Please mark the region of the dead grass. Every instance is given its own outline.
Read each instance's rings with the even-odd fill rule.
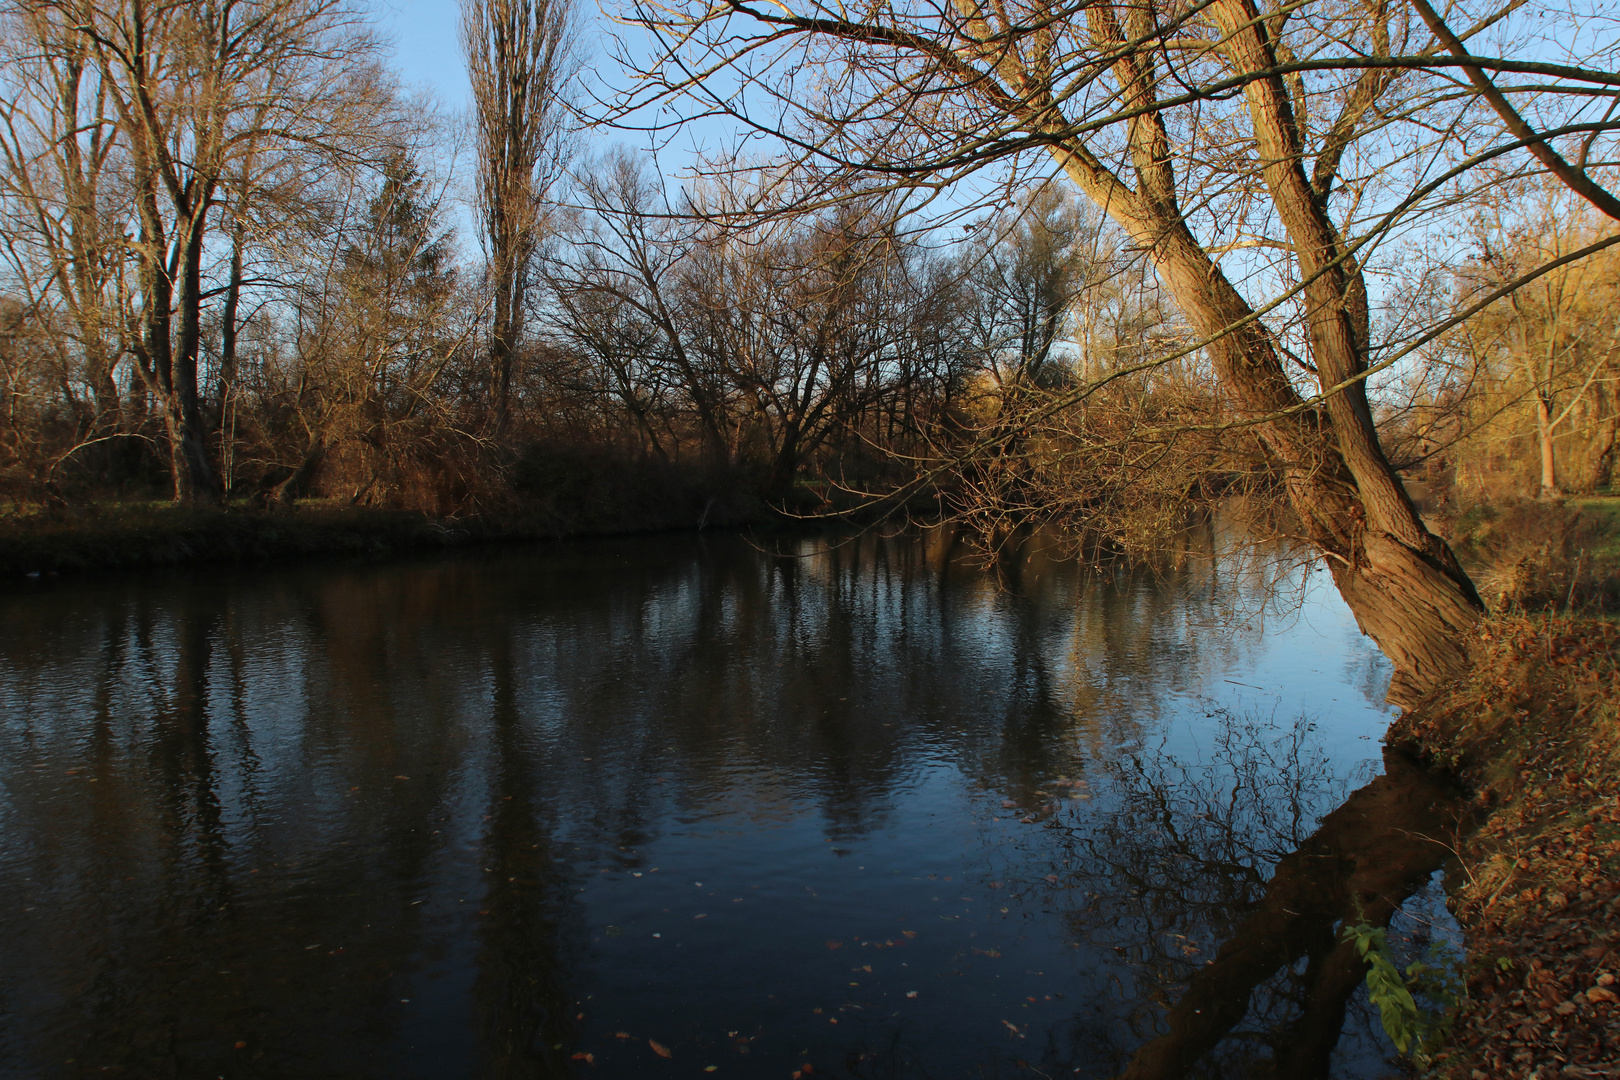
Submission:
[[[1458,554],[1463,559],[1488,606],[1500,613],[1559,612],[1570,614],[1620,611],[1620,499],[1553,501],[1519,499],[1471,507],[1442,525]]]
[[[1432,1072],[1445,1080],[1515,1078],[1543,1080],[1620,1075],[1620,724],[1620,628],[1606,621],[1515,617],[1491,620],[1479,634],[1475,676],[1442,692],[1396,722],[1391,738],[1454,770],[1477,793],[1477,829],[1461,845],[1449,901],[1465,932],[1469,957],[1467,994],[1451,1040]]]

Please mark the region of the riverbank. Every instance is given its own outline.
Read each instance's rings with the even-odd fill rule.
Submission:
[[[686,505],[624,505],[610,513],[563,513],[520,509],[498,514],[438,520],[421,512],[310,504],[279,512],[241,506],[206,508],[154,503],[102,504],[0,518],[0,578],[99,569],[126,569],[199,563],[279,561],[325,556],[359,555],[376,556],[481,543],[768,525],[781,517],[756,500],[713,498]]]
[[[1406,714],[1391,729],[1390,740],[1457,774],[1476,795],[1475,829],[1458,841],[1449,901],[1467,941],[1466,990],[1448,1045],[1438,1054],[1428,1075],[1445,1080],[1557,1080],[1620,1076],[1620,627],[1603,620],[1500,618],[1487,623],[1475,644],[1476,674]]]

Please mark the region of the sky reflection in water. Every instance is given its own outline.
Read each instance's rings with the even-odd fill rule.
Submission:
[[[1273,865],[1311,835],[1323,815],[1377,771],[1385,666],[1323,579],[1288,572],[1294,597],[1267,605],[1269,566],[1194,559],[1166,577],[1103,574],[1033,553],[990,574],[963,559],[938,532],[839,545],[794,540],[781,558],[731,536],[680,536],[502,549],[378,565],[184,572],[33,583],[0,599],[0,1072],[8,1076],[785,1076],[811,1062],[817,1076],[1112,1076],[1166,1026],[1166,1009],[1260,900]],[[1278,1027],[1300,1014],[1301,963],[1257,991],[1249,1018],[1187,1075],[1264,1075]],[[1335,1075],[1378,1076],[1379,1046],[1362,1032],[1339,1045]]]

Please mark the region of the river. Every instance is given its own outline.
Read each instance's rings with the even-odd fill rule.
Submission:
[[[1392,1052],[1333,942],[1348,894],[1397,903],[1439,866],[1440,848],[1410,838],[1443,827],[1428,779],[1381,755],[1388,668],[1320,572],[1280,555],[1212,558],[1219,538],[1159,573],[1090,568],[1035,544],[985,568],[938,530],[845,539],[683,535],[491,548],[397,560],[44,578],[8,585],[0,600],[0,1071],[6,1077],[1112,1077],[1386,1077]],[[1430,884],[1398,919],[1399,937],[1420,948],[1440,912]]]

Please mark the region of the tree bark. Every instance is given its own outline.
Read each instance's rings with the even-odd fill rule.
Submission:
[[[1535,395],[1538,444],[1539,449],[1540,477],[1539,494],[1542,499],[1555,499],[1561,497],[1557,476],[1554,434],[1553,405],[1544,389],[1538,389]]]
[[[1257,76],[1244,87],[1262,178],[1295,249],[1305,294],[1311,354],[1326,401],[1308,409],[1287,378],[1274,342],[1250,306],[1191,233],[1175,191],[1168,134],[1156,112],[1148,111],[1130,126],[1130,149],[1138,183],[1132,191],[1071,136],[1060,139],[1051,150],[1077,185],[1150,253],[1159,277],[1200,337],[1240,420],[1253,423],[1284,479],[1287,495],[1306,536],[1328,561],[1336,584],[1360,626],[1395,664],[1389,700],[1406,706],[1467,668],[1466,633],[1484,612],[1477,592],[1446,543],[1427,529],[1380,445],[1362,381],[1369,332],[1360,273],[1346,260],[1323,198],[1306,178],[1298,128],[1281,77]],[[1216,0],[1210,10],[1224,31],[1223,48],[1234,69],[1259,73],[1278,66],[1262,21],[1250,0]],[[1151,59],[1128,51],[1115,65],[1128,105],[1150,109],[1158,91]],[[1098,17],[1098,32],[1117,40],[1146,35],[1145,27],[1120,28],[1109,13]]]

